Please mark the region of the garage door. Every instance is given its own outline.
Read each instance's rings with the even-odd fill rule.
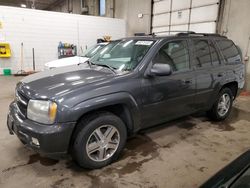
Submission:
[[[152,25],[152,33],[159,34],[169,34],[169,31],[190,31],[210,33],[216,33],[216,23],[218,15],[219,9],[219,0],[154,0],[153,6]]]

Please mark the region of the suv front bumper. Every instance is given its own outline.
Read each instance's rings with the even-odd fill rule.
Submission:
[[[35,122],[28,119],[21,119],[18,112],[18,108],[15,102],[11,102],[9,109],[9,113],[7,119],[7,124],[10,134],[16,134],[17,136],[25,145],[43,155],[54,158],[58,158],[68,153],[69,146],[72,133],[75,126],[75,122],[64,123],[60,123],[52,125],[46,125]]]

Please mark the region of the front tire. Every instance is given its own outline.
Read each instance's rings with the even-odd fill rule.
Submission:
[[[79,122],[72,150],[72,156],[75,161],[82,167],[91,169],[95,169],[103,167],[111,163],[116,160],[123,149],[125,145],[127,137],[127,132],[126,127],[122,120],[114,114],[107,112],[102,112],[104,113],[99,113],[91,115],[83,119]]]
[[[233,102],[233,95],[231,89],[227,88],[223,88],[220,92],[213,106],[208,112],[208,116],[213,120],[217,121],[221,121],[227,118],[231,111]]]

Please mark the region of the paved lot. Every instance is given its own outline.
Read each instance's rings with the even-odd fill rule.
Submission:
[[[87,170],[79,168],[69,159],[62,160],[58,161],[45,158],[24,147],[18,139],[14,136],[9,135],[6,125],[6,118],[8,107],[14,96],[15,83],[21,78],[7,77],[0,77],[0,78],[0,170],[0,187],[6,187],[10,188],[19,187],[50,187],[54,188],[59,187],[100,187],[104,188],[121,187],[131,188],[136,187],[163,187],[176,188],[181,187],[190,188],[197,187],[216,172],[250,147],[250,97],[239,97],[235,103],[231,116],[227,121],[220,123],[211,122],[205,117],[201,115],[183,118],[145,131],[139,134],[135,137],[129,140],[121,158],[115,163],[109,166],[99,170]]]

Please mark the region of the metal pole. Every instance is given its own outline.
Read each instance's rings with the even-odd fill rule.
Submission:
[[[188,31],[190,31],[191,19],[192,3],[193,5],[192,0],[190,2],[189,14],[188,25]]]
[[[23,72],[23,41],[21,44],[21,75]]]
[[[173,0],[171,0],[170,5],[170,10],[169,23],[169,34],[170,36],[171,29],[172,15],[172,10]]]
[[[33,71],[35,71],[35,55],[34,48],[32,48],[33,60]]]

